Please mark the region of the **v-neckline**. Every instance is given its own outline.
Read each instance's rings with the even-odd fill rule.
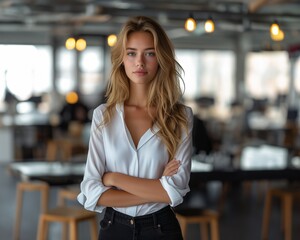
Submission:
[[[138,139],[137,146],[134,142],[130,131],[129,130],[125,121],[125,113],[124,104],[119,104],[119,108],[121,112],[121,115],[124,127],[126,131],[127,138],[129,142],[133,149],[137,150],[139,149],[156,134],[159,130],[158,126],[154,123],[153,127],[152,128],[148,128],[142,135],[139,140]]]
[[[130,142],[137,151],[139,149],[142,144],[143,146],[143,140],[145,136],[145,139],[148,134],[148,132],[151,132],[151,130],[152,129],[148,128],[139,139],[136,146],[136,144],[135,144],[133,140],[132,135],[127,126],[125,120],[124,122],[127,133],[128,138]]]

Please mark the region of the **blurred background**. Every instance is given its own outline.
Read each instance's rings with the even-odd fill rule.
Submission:
[[[143,15],[152,17],[161,24],[174,44],[176,58],[184,69],[182,87],[184,92],[183,101],[192,108],[194,113],[193,147],[193,162],[202,165],[194,165],[200,173],[194,177],[191,186],[195,195],[187,198],[188,204],[216,209],[223,215],[220,219],[221,239],[256,240],[261,237],[264,198],[273,185],[288,185],[299,181],[300,153],[299,113],[300,105],[300,2],[296,0],[136,0],[119,1],[85,0],[1,0],[0,5],[0,181],[2,191],[0,197],[1,206],[0,221],[0,229],[5,239],[10,239],[16,231],[12,222],[15,218],[16,187],[20,179],[20,172],[15,177],[9,174],[15,163],[41,162],[55,164],[57,172],[70,171],[66,163],[84,162],[86,158],[92,110],[105,101],[104,95],[110,71],[110,50],[122,25],[130,16]],[[26,200],[28,221],[23,221],[22,231],[27,233],[24,239],[36,239],[37,217],[31,214],[39,200],[38,195],[32,195]],[[280,229],[275,227],[270,232],[272,240],[292,240],[283,236]],[[271,172],[257,172],[250,176],[242,178],[238,171],[245,170],[245,174],[251,174],[253,162],[256,170],[260,167]],[[294,235],[299,237],[299,211],[296,210],[293,223]],[[50,205],[55,206],[57,193],[61,186],[51,188]],[[273,226],[279,226],[280,208],[278,204],[272,222]],[[199,239],[198,227],[189,229],[189,239]],[[43,174],[48,174],[36,168],[25,168],[24,175],[34,170]],[[52,232],[52,239],[58,239],[60,228],[55,228]],[[213,169],[211,179],[205,179],[205,173]],[[286,159],[293,160],[291,172],[285,170],[291,163]],[[85,229],[80,232],[84,239],[89,230]],[[63,175],[61,185],[66,185],[67,177]],[[272,172],[274,166],[280,172],[275,176]],[[299,193],[299,187],[289,193]],[[232,169],[238,170],[233,175]]]

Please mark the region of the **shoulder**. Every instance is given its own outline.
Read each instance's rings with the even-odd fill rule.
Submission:
[[[93,112],[93,118],[101,118],[101,115],[102,117],[107,108],[106,103],[105,103],[103,104],[102,104],[95,108]]]
[[[183,105],[185,109],[186,113],[189,118],[193,118],[193,112],[191,107],[184,105]]]
[[[193,126],[194,118],[193,112],[191,107],[187,106],[183,104],[182,104],[186,117],[186,121],[188,129],[191,130]]]
[[[122,114],[123,110],[123,104],[116,104],[115,106],[109,107],[108,106],[105,102],[94,109],[93,114],[93,119],[99,120],[102,121],[106,112],[111,116],[109,118],[116,112],[120,114]]]
[[[193,113],[192,108],[186,105],[182,104],[182,106],[186,115],[187,119],[189,122],[193,120],[193,115],[194,117]]]

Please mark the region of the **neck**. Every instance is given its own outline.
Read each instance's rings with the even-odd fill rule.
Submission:
[[[147,103],[146,99],[142,98],[144,99],[134,98],[130,97],[125,103],[125,105],[129,106],[133,106],[139,108],[145,108],[147,107]]]
[[[147,105],[147,95],[148,93],[146,88],[144,87],[146,86],[131,86],[130,89],[130,94],[129,98],[126,102],[127,106],[128,105],[139,107],[146,107]]]

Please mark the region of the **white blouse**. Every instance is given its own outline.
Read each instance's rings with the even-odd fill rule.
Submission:
[[[106,104],[102,104],[94,110],[90,135],[89,148],[84,177],[81,186],[81,192],[78,196],[78,201],[87,209],[93,211],[101,212],[106,207],[97,205],[98,200],[103,192],[110,189],[102,184],[102,177],[105,172],[118,172],[137,177],[152,179],[159,179],[171,200],[171,206],[176,206],[183,201],[183,196],[190,190],[188,185],[190,177],[192,148],[192,126],[193,116],[191,108],[186,107],[186,111],[188,120],[188,132],[183,130],[182,141],[174,158],[182,162],[177,173],[172,176],[162,176],[163,170],[169,159],[166,147],[156,133],[160,130],[155,124],[152,130],[148,129],[140,139],[137,148],[134,144],[129,131],[126,126],[124,118],[124,105],[119,103],[116,107],[116,112],[111,120],[110,124],[103,126],[99,126],[103,119],[103,114],[106,108]],[[148,203],[142,205],[127,207],[116,207],[113,209],[131,216],[139,216],[152,213],[166,206],[166,203]]]

